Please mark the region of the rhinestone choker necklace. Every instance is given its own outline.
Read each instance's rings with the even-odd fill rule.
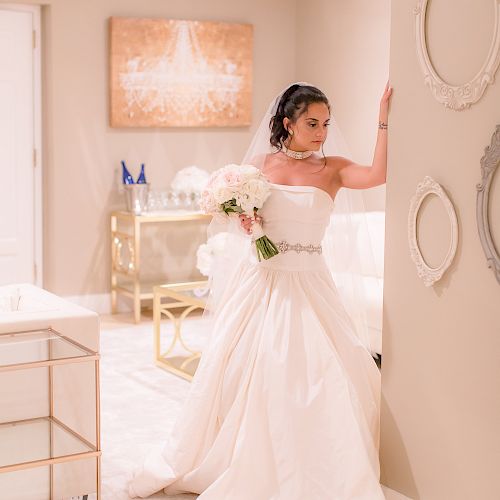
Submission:
[[[313,151],[308,151],[300,152],[289,149],[283,144],[282,143],[281,149],[286,155],[290,157],[298,160],[307,158],[313,154]]]

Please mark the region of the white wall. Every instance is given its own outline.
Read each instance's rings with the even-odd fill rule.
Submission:
[[[500,86],[496,83],[488,88],[482,99],[468,110],[459,112],[448,109],[436,101],[424,82],[415,47],[415,2],[411,0],[392,1],[390,73],[394,91],[390,116],[389,167],[387,183],[382,381],[381,450],[382,482],[413,499],[432,500],[494,500],[500,496],[500,434],[498,430],[500,419],[500,323],[499,319],[500,287],[486,263],[476,224],[476,185],[481,179],[480,162],[499,118]],[[430,3],[428,34],[431,54],[442,75],[457,83],[464,83],[479,70],[486,57],[484,47],[488,47],[492,36],[494,2],[442,0]],[[419,182],[428,174],[444,187],[455,207],[459,228],[458,250],[452,265],[442,279],[432,287],[425,287],[409,254],[407,228],[409,204]],[[449,242],[449,223],[438,202],[424,206],[420,219],[423,252],[442,262]],[[500,212],[498,189],[490,207],[492,215]],[[499,221],[496,217],[496,242],[500,236]]]

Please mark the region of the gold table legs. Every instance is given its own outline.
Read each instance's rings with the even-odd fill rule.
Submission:
[[[182,336],[182,322],[193,311],[205,308],[205,301],[192,294],[192,290],[206,286],[207,281],[180,284],[164,285],[154,287],[153,308],[155,364],[160,367],[185,379],[191,381],[197,368],[202,351],[196,351],[187,346]],[[167,349],[162,352],[161,345],[161,324],[162,316],[166,316],[173,322],[174,332]],[[177,346],[183,350],[182,354],[173,352]],[[173,309],[184,308],[180,313],[174,314]],[[163,303],[161,298],[170,298],[170,302]]]
[[[141,316],[141,299],[143,298],[141,294],[140,271],[140,246],[141,234],[140,223],[137,218],[133,218],[133,233],[129,234],[117,230],[117,216],[113,214],[111,218],[111,310],[114,315],[117,311],[117,294],[121,293],[130,297],[133,299],[133,310],[135,323],[139,323]],[[132,283],[132,290],[128,290],[123,287],[118,286],[118,275],[124,276],[130,279]],[[125,253],[129,254],[124,256]]]

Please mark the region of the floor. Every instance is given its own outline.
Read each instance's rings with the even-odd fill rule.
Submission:
[[[101,316],[101,405],[102,457],[102,500],[129,500],[126,485],[133,469],[152,447],[161,447],[169,434],[189,387],[189,382],[154,365],[153,360],[153,325],[151,316],[145,316],[139,325],[133,324],[130,314],[119,314],[111,316]],[[189,327],[182,330],[187,344],[192,348],[201,350],[206,340],[202,320],[200,316],[187,319]],[[183,495],[169,496],[159,493],[149,498],[159,499],[194,500],[198,495]],[[405,498],[391,490],[385,489],[386,500],[401,500]],[[162,325],[162,336],[169,337],[172,332],[172,324],[166,320]]]
[[[153,365],[153,326],[151,318],[145,318],[139,325],[133,324],[129,315],[118,314],[113,316],[101,316],[101,405],[102,477],[102,500],[129,500],[126,484],[134,467],[142,461],[142,457],[154,446],[161,446],[169,434],[190,383]],[[203,329],[198,327],[201,321],[199,318],[189,320],[189,328],[185,329],[185,338],[188,345],[197,348],[203,348]],[[156,494],[150,498],[189,500],[197,498],[197,495],[186,495],[168,496],[164,494]],[[173,329],[169,321],[162,324],[162,334],[168,335]]]

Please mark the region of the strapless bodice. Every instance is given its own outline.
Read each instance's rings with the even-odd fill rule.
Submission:
[[[318,247],[324,238],[325,231],[329,224],[334,202],[330,195],[325,191],[314,186],[296,186],[271,183],[271,193],[259,212],[263,219],[263,231],[276,244],[283,241],[290,246],[296,245],[295,249],[291,248],[270,259],[260,262],[259,265],[269,268],[297,270],[316,269],[324,265],[324,256],[309,246]]]

